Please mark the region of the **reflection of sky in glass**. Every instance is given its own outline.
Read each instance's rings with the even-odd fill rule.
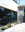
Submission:
[[[1,10],[4,11],[4,8],[0,7]]]
[[[25,6],[24,8],[24,13],[25,11]]]
[[[10,15],[10,13],[9,13],[5,15]]]
[[[5,15],[14,15],[12,12],[11,14],[9,13]]]
[[[17,3],[19,3],[19,0],[17,0]]]

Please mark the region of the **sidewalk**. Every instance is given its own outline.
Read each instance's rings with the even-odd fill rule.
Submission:
[[[20,26],[12,31],[15,32],[25,32],[25,23],[21,23],[23,24],[20,24]]]
[[[15,26],[5,30],[4,32],[25,32],[25,23],[23,23],[21,24],[15,25]]]

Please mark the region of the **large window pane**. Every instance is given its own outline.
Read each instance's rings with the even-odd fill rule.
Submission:
[[[9,9],[4,8],[0,7],[0,25],[5,25],[10,22],[10,17],[11,17],[10,13],[11,13]],[[4,10],[4,11],[3,12],[3,10]]]
[[[17,20],[17,12],[12,11],[13,15],[12,16],[12,22],[18,21]]]
[[[10,24],[16,21],[17,21],[17,12],[11,10],[1,7],[0,8],[0,25],[5,25],[10,23]]]

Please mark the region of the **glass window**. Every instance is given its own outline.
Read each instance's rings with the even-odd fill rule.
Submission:
[[[4,8],[0,7],[1,10],[4,11]]]
[[[14,21],[12,22],[17,21],[17,13],[13,11],[12,10],[13,15],[12,16],[12,21]]]
[[[25,6],[24,8],[24,13],[25,11]]]
[[[5,24],[9,23],[11,15],[9,14],[11,13],[9,9],[4,8],[0,7],[0,23],[1,25],[5,25]],[[4,10],[4,11],[3,12],[3,10]]]
[[[2,25],[6,25],[4,24],[10,23],[16,21],[17,21],[17,12],[15,12],[11,10],[5,8],[1,8],[0,6],[0,24]],[[3,10],[4,10],[4,11],[3,12]]]

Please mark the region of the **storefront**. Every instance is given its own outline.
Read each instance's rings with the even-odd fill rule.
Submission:
[[[13,23],[17,21],[17,12],[6,8],[0,7],[0,25],[5,25],[11,23]]]

